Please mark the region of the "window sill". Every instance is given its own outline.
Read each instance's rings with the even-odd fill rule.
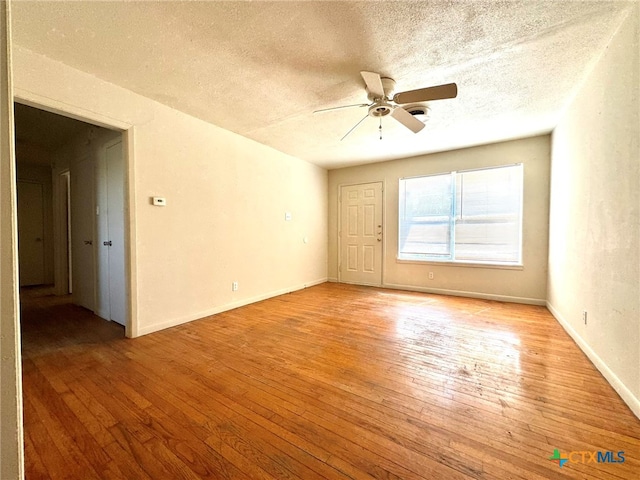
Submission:
[[[483,268],[492,269],[515,270],[524,270],[524,266],[522,264],[518,265],[511,265],[496,263],[465,262],[449,261],[423,260],[414,260],[396,258],[396,263],[405,264],[416,264],[427,265],[448,266],[460,267]]]

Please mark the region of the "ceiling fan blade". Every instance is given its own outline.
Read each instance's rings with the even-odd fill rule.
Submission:
[[[354,104],[352,105],[347,105],[316,110],[312,112],[315,113],[313,114],[320,113],[347,108],[358,107],[366,107],[370,105],[368,104]]]
[[[360,71],[361,75],[365,82],[368,90],[373,97],[374,98],[384,98],[385,95],[383,86],[380,75],[377,73],[364,71]]]
[[[453,98],[457,97],[457,85],[454,83],[451,83],[442,85],[418,89],[404,92],[400,92],[394,95],[393,99],[394,103],[403,104]]]
[[[424,123],[417,119],[401,107],[396,107],[391,114],[392,117],[403,125],[407,128],[411,130],[415,133],[417,133],[425,127]]]
[[[343,140],[363,122],[369,115],[367,114],[343,136],[340,140],[341,141]]]

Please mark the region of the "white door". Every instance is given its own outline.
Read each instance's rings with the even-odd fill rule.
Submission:
[[[71,216],[70,172],[66,171],[61,174],[59,183],[60,189],[60,193],[63,197],[63,210],[61,211],[64,222],[64,227],[59,230],[63,233],[63,240],[66,245],[66,249],[62,252],[66,252],[66,256],[63,255],[66,267],[66,277],[62,275],[63,281],[65,278],[64,287],[60,290],[60,294],[72,293],[73,289],[72,282],[72,269]]]
[[[94,242],[94,165],[92,160],[88,158],[72,165],[70,172],[71,222],[72,288],[73,302],[90,310],[95,311]]]
[[[98,166],[98,236],[99,240],[98,251],[98,315],[106,319],[115,321],[123,325],[126,325],[125,292],[125,259],[124,236],[124,165],[121,139],[106,145]]]
[[[19,269],[20,286],[39,285],[44,284],[44,201],[43,184],[18,181],[17,188],[18,233]]]
[[[340,253],[339,276],[341,282],[378,286],[382,284],[382,237],[383,233],[382,194],[383,190],[381,181],[375,183],[341,186],[340,191]]]

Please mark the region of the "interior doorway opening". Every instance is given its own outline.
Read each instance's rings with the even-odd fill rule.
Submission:
[[[44,294],[69,295],[68,300],[91,311],[108,320],[113,320],[110,311],[120,311],[116,321],[127,326],[128,303],[125,274],[125,187],[125,151],[122,131],[105,128],[19,103],[14,103],[15,122],[17,189],[21,200],[18,204],[18,225],[23,231],[17,247],[21,274],[21,287],[36,289]],[[119,202],[109,202],[120,210],[110,212],[106,202],[109,197],[105,190],[107,171],[110,175],[111,196],[120,195]],[[110,230],[103,225],[112,225],[111,231],[120,232],[118,239],[106,238]],[[113,256],[119,256],[117,272],[113,267]],[[117,246],[116,253],[106,252],[114,242]],[[108,217],[115,218],[119,228],[114,228]],[[118,291],[119,297],[114,300],[112,291]],[[106,304],[118,307],[102,308]]]

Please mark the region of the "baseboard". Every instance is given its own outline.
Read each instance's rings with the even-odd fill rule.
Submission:
[[[640,418],[640,399],[635,396],[631,391],[595,352],[589,345],[564,318],[549,302],[546,302],[546,306],[558,322],[571,337],[579,347],[619,395],[637,417]]]
[[[541,299],[501,295],[478,292],[461,291],[457,290],[439,289],[415,286],[385,283],[381,287],[392,289],[412,291],[435,294],[457,296],[506,302],[545,306],[546,304],[546,299]]]
[[[257,302],[317,285],[327,282],[327,277],[302,284],[273,291],[263,294],[214,307],[210,309],[160,323],[142,327],[138,331],[138,336],[145,335],[200,319]]]
[[[327,280],[328,282],[335,283],[339,282],[338,278],[336,277],[328,277]]]
[[[367,287],[381,288],[385,288],[384,285],[362,282],[357,282],[341,281],[340,283],[348,285],[362,286]]]

